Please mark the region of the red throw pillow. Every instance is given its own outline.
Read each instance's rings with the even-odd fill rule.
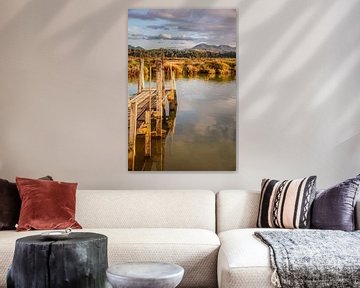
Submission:
[[[82,228],[79,223],[75,220],[75,209],[76,205],[75,198],[77,183],[70,183],[22,178],[17,177],[16,182],[22,202],[17,230],[17,231],[32,230],[51,229]]]

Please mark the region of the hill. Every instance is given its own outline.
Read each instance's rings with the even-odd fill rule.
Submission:
[[[221,52],[219,53],[228,52],[236,52],[236,47],[232,47],[228,45],[209,45],[205,43],[201,43],[189,49],[194,50],[202,50],[216,52]]]
[[[144,48],[140,46],[136,46],[128,45],[128,51],[129,49],[136,50],[146,50]]]

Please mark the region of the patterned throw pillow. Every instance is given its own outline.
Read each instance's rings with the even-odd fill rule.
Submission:
[[[261,195],[257,223],[257,227],[270,228],[286,228],[290,229],[297,228],[308,228],[310,223],[310,218],[309,216],[311,204],[314,198],[316,187],[316,176],[311,176],[306,178],[291,180],[283,180],[283,181],[267,179],[263,179],[261,186]]]

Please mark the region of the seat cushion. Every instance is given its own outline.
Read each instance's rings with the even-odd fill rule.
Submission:
[[[212,231],[200,229],[153,228],[139,228],[135,229],[91,229],[73,230],[76,231],[93,232],[103,234],[108,237],[108,254],[109,266],[118,263],[144,261],[158,261],[175,263],[181,266],[185,269],[184,278],[179,287],[216,287],[217,282],[216,275],[216,268],[218,252],[220,241],[216,234]],[[7,270],[11,263],[17,238],[38,234],[45,231],[28,231],[24,232],[6,231],[0,231],[0,261],[0,287],[6,287],[6,276]]]
[[[154,261],[169,262],[177,264],[183,267],[185,271],[183,279],[179,287],[216,287],[216,270],[218,251],[220,245],[220,241],[215,233],[208,230],[196,229],[150,228],[142,229],[121,229],[121,233],[118,229],[106,229],[106,231],[97,230],[109,237],[109,247],[108,251],[109,265],[126,262],[149,261]]]
[[[218,260],[218,278],[219,288],[256,287],[268,288],[274,287],[271,283],[271,278],[272,270],[270,266],[270,257],[269,248],[262,242],[254,236],[254,231],[270,230],[274,229],[256,228],[251,228],[249,229],[238,229],[225,231],[220,233],[219,236],[221,243]]]

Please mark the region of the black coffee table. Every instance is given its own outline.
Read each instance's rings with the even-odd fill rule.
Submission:
[[[67,238],[59,240],[49,240],[40,235],[31,236],[20,238],[16,241],[15,250],[12,266],[8,274],[7,282],[8,288],[23,287],[50,288],[65,288],[69,287],[84,288],[92,288],[104,287],[106,282],[106,270],[108,266],[107,253],[107,237],[101,234],[84,232],[74,232],[69,234]]]

